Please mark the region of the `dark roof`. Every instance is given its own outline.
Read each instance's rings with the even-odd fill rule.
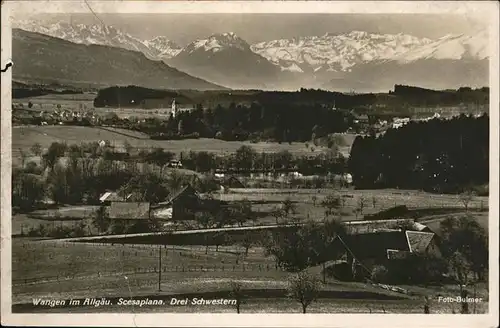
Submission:
[[[374,232],[378,230],[399,229],[401,225],[408,224],[415,224],[414,219],[385,219],[383,220],[364,220],[348,221],[344,223],[352,233],[365,233]]]
[[[395,251],[417,253],[421,253],[426,251],[430,244],[434,235],[433,233],[410,231],[404,232],[400,230],[388,230],[384,231],[381,231],[352,234],[344,237],[343,240],[352,253],[359,259],[376,258],[388,257],[388,250]],[[340,245],[336,240],[336,245]]]
[[[147,202],[112,202],[109,211],[109,215],[110,219],[149,219],[150,204]]]
[[[357,258],[361,259],[370,258],[377,258],[386,257],[387,251],[388,249],[404,251],[410,251],[406,236],[402,231],[396,230],[389,230],[387,231],[380,231],[369,233],[364,233],[349,235],[344,238],[344,241]]]
[[[155,205],[154,204],[154,208],[162,207],[170,204],[181,197],[182,196],[186,195],[193,196],[197,198],[199,198],[198,192],[189,184],[187,184],[176,192],[175,192],[169,197],[167,201],[161,202]]]
[[[224,187],[235,188],[245,188],[244,184],[238,179],[236,177],[232,176],[228,177],[229,178],[224,179],[223,183],[222,183]]]

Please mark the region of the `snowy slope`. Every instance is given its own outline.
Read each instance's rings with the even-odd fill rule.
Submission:
[[[289,67],[295,68],[297,66],[304,70],[317,72],[322,70],[333,71],[347,71],[353,66],[373,61],[390,59],[414,49],[430,44],[433,40],[422,38],[418,38],[405,34],[389,35],[372,34],[360,31],[353,31],[346,34],[333,34],[329,33],[322,36],[314,36],[289,39],[285,39],[263,42],[252,45],[252,50],[285,69]]]
[[[14,27],[27,31],[39,33],[63,39],[78,44],[94,44],[111,46],[144,53],[147,57],[153,59],[170,58],[179,52],[180,47],[171,41],[163,37],[158,37],[151,40],[144,41],[130,35],[111,26],[98,25],[72,24],[61,22],[50,24],[40,24],[40,22],[30,21],[17,21],[13,23]]]
[[[423,46],[397,56],[392,59],[402,63],[407,63],[425,59],[436,59],[440,60],[447,59],[460,60],[465,59],[469,60],[473,59],[478,60],[489,58],[488,39],[488,35],[487,31],[482,31],[473,36],[463,35],[448,35]]]

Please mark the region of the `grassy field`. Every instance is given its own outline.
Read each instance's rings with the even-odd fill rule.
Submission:
[[[12,143],[13,157],[19,158],[19,150],[21,149],[27,153],[35,143],[40,143],[43,148],[48,148],[52,142],[65,142],[69,144],[78,144],[82,142],[90,142],[104,140],[109,140],[115,147],[122,147],[125,141],[126,141],[136,148],[153,148],[158,147],[176,153],[192,151],[206,151],[221,154],[234,153],[237,149],[243,145],[251,146],[258,152],[275,152],[286,150],[298,156],[320,153],[328,149],[324,147],[316,147],[314,153],[302,143],[280,143],[263,142],[253,143],[245,141],[225,141],[217,139],[206,139],[206,138],[182,140],[150,140],[147,135],[134,131],[119,129],[90,127],[70,126],[15,126],[12,130]],[[351,144],[340,149],[345,155],[348,154]]]
[[[411,217],[422,220],[433,222],[453,214],[463,214],[466,210],[456,195],[439,195],[422,192],[385,189],[381,190],[352,190],[345,189],[337,191],[344,201],[342,211],[342,221],[361,219],[366,215],[373,214],[398,205],[405,205],[414,212]],[[232,189],[229,193],[214,194],[214,198],[232,202],[247,199],[252,202],[252,210],[258,213],[257,224],[275,224],[276,218],[271,214],[275,209],[280,208],[283,201],[288,198],[294,203],[295,211],[290,217],[315,220],[320,220],[324,219],[325,209],[321,204],[324,198],[334,191],[330,189]],[[97,206],[69,206],[51,210],[41,210],[33,212],[28,216],[23,214],[14,215],[12,221],[12,235],[20,234],[22,228],[26,232],[31,227],[37,227],[41,225],[75,225],[79,219],[91,217]],[[486,227],[488,227],[488,212],[478,212],[481,208],[488,209],[488,197],[475,197],[468,206]],[[363,212],[356,215],[355,211],[362,196],[365,201]],[[76,220],[69,220],[59,221],[59,218],[69,218],[70,216]],[[436,210],[444,213],[439,215],[435,214]]]
[[[16,238],[13,242],[13,296],[14,312],[32,311],[55,312],[65,312],[69,309],[26,309],[33,298],[81,299],[87,297],[127,298],[140,296],[168,300],[173,296],[177,298],[194,297],[214,298],[229,297],[230,282],[237,280],[242,284],[245,296],[241,312],[300,313],[299,304],[287,298],[285,292],[288,273],[275,269],[272,260],[264,256],[260,248],[252,248],[246,258],[239,254],[242,250],[234,247],[221,247],[218,253],[212,248],[206,255],[203,247],[168,247],[162,250],[162,273],[161,292],[158,291],[158,273],[153,271],[158,264],[158,247],[126,245],[107,245],[76,243],[65,243],[54,241],[38,241]],[[328,278],[317,301],[310,306],[309,313],[423,313],[423,295],[434,297],[438,295],[455,295],[458,287],[450,286],[435,287],[405,286],[412,294],[408,295],[391,292],[370,284],[341,282]],[[161,307],[150,307],[134,308],[139,312],[234,312],[234,306],[171,306]],[[115,306],[104,307],[87,307],[71,308],[71,312],[130,312],[131,308]],[[450,305],[436,302],[431,307],[433,313],[451,313]],[[487,297],[486,288],[480,287],[478,295]],[[477,311],[485,312],[488,303],[482,303]]]
[[[229,194],[216,194],[215,198],[227,201],[238,201],[246,199],[252,202],[254,211],[270,212],[288,198],[295,203],[296,217],[323,218],[325,209],[320,203],[332,192],[338,192],[344,201],[342,208],[343,216],[345,220],[360,218],[364,215],[373,214],[398,205],[405,205],[410,209],[429,209],[436,208],[454,210],[458,212],[464,211],[464,205],[456,195],[439,195],[416,191],[393,190],[389,189],[377,190],[349,190],[345,189],[336,191],[329,189],[231,189]],[[488,197],[476,197],[469,204],[470,209],[488,209]],[[356,217],[355,211],[362,197],[364,204],[363,212]],[[274,220],[274,218],[268,218],[266,222]]]
[[[49,111],[57,109],[56,105],[61,105],[61,109],[68,109],[75,110],[80,109],[80,105],[85,105],[87,109],[93,108],[93,101],[96,96],[96,93],[84,93],[82,94],[51,94],[42,96],[32,97],[28,97],[20,99],[13,99],[12,102],[14,104],[22,104],[24,108],[28,108],[28,103],[31,102],[34,106],[31,108],[34,110],[40,110]]]
[[[14,303],[35,296],[46,296],[56,291],[65,295],[108,295],[107,292],[121,292],[130,285],[134,294],[144,292],[143,288],[150,286],[153,291],[159,274],[153,272],[158,269],[159,250],[157,246],[141,245],[103,245],[87,243],[66,243],[50,240],[36,241],[25,238],[14,238],[12,242],[12,271]],[[213,247],[205,255],[205,247],[196,247],[170,246],[162,250],[162,270],[165,277],[165,290],[175,292],[198,291],[189,281],[209,277],[216,279],[211,284],[215,284],[221,279],[237,278],[264,281],[274,281],[286,274],[276,269],[273,260],[265,256],[261,248],[250,248],[248,256],[243,256],[244,249],[236,247],[220,247],[217,253]],[[203,284],[210,284],[210,280],[203,280]]]

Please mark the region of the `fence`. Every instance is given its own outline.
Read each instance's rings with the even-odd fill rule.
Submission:
[[[28,278],[13,279],[12,282],[13,286],[17,286],[38,284],[56,282],[69,281],[87,279],[92,279],[105,277],[122,276],[131,277],[139,275],[155,274],[159,273],[157,265],[153,267],[141,268],[137,268],[128,271],[116,270],[101,273],[99,272],[88,275],[63,275]],[[181,265],[161,266],[161,273],[178,273],[201,272],[268,272],[272,271],[285,272],[279,266],[268,264],[244,264],[234,265],[228,264],[230,265]],[[158,279],[152,279],[154,284],[158,283]]]

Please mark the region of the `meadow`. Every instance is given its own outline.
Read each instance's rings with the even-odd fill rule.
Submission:
[[[152,140],[145,134],[139,132],[115,128],[86,127],[78,126],[14,126],[12,129],[12,143],[13,159],[19,161],[20,155],[20,150],[29,153],[31,147],[36,143],[41,144],[42,148],[46,149],[54,142],[65,142],[68,144],[79,144],[83,142],[96,142],[102,140],[110,141],[111,145],[117,147],[122,147],[126,141],[133,147],[139,149],[150,149],[158,147],[178,154],[182,152],[197,151],[205,151],[220,154],[230,154],[236,152],[237,149],[244,145],[250,146],[258,152],[277,152],[286,150],[297,156],[316,154],[327,151],[327,147],[317,147],[313,152],[302,143],[288,143],[260,142],[254,143],[247,141],[226,141],[218,139],[210,139],[206,138],[178,140]],[[348,155],[350,144],[341,148],[344,155]]]
[[[77,243],[19,238],[12,240],[13,252],[13,312],[46,312],[128,312],[127,308],[117,306],[66,308],[34,308],[29,306],[33,298],[81,299],[87,297],[106,297],[110,299],[137,297],[147,297],[169,301],[172,296],[179,299],[196,297],[213,298],[230,298],[230,283],[234,281],[241,283],[244,293],[242,312],[300,313],[300,307],[298,303],[286,297],[286,290],[288,273],[276,268],[272,259],[264,256],[262,248],[251,248],[247,256],[242,255],[242,249],[236,246],[220,247],[218,253],[211,247],[207,255],[203,246],[169,246],[162,249],[161,291],[158,291],[158,247],[150,245],[133,245]],[[337,281],[329,277],[321,289],[319,299],[311,305],[307,312],[317,313],[423,313],[423,295],[437,296],[444,293],[457,293],[455,286],[428,287],[422,286],[405,286],[409,294],[394,293],[369,283]],[[160,307],[156,306],[142,307],[140,312],[236,312],[233,306],[192,306],[178,307],[172,306]],[[451,313],[451,305],[434,302],[432,309],[434,313]],[[487,289],[480,287],[478,295],[487,297]],[[478,312],[486,312],[486,302],[479,305]]]
[[[346,221],[360,219],[365,215],[373,214],[400,205],[404,205],[411,210],[419,209],[434,212],[440,210],[451,213],[464,212],[464,206],[458,195],[448,195],[434,194],[417,191],[388,189],[374,190],[362,190],[342,189],[338,190],[326,189],[265,189],[233,188],[227,193],[215,194],[215,198],[231,202],[240,201],[246,199],[252,203],[252,209],[257,212],[270,213],[275,209],[280,207],[284,200],[289,199],[294,205],[294,212],[289,216],[319,220],[324,219],[325,207],[320,204],[327,196],[333,193],[340,195],[343,203],[341,209],[342,219]],[[472,209],[480,211],[488,209],[488,197],[474,197],[467,206]],[[275,218],[270,215],[260,216],[259,223],[275,223]],[[361,201],[364,210],[355,215]]]

